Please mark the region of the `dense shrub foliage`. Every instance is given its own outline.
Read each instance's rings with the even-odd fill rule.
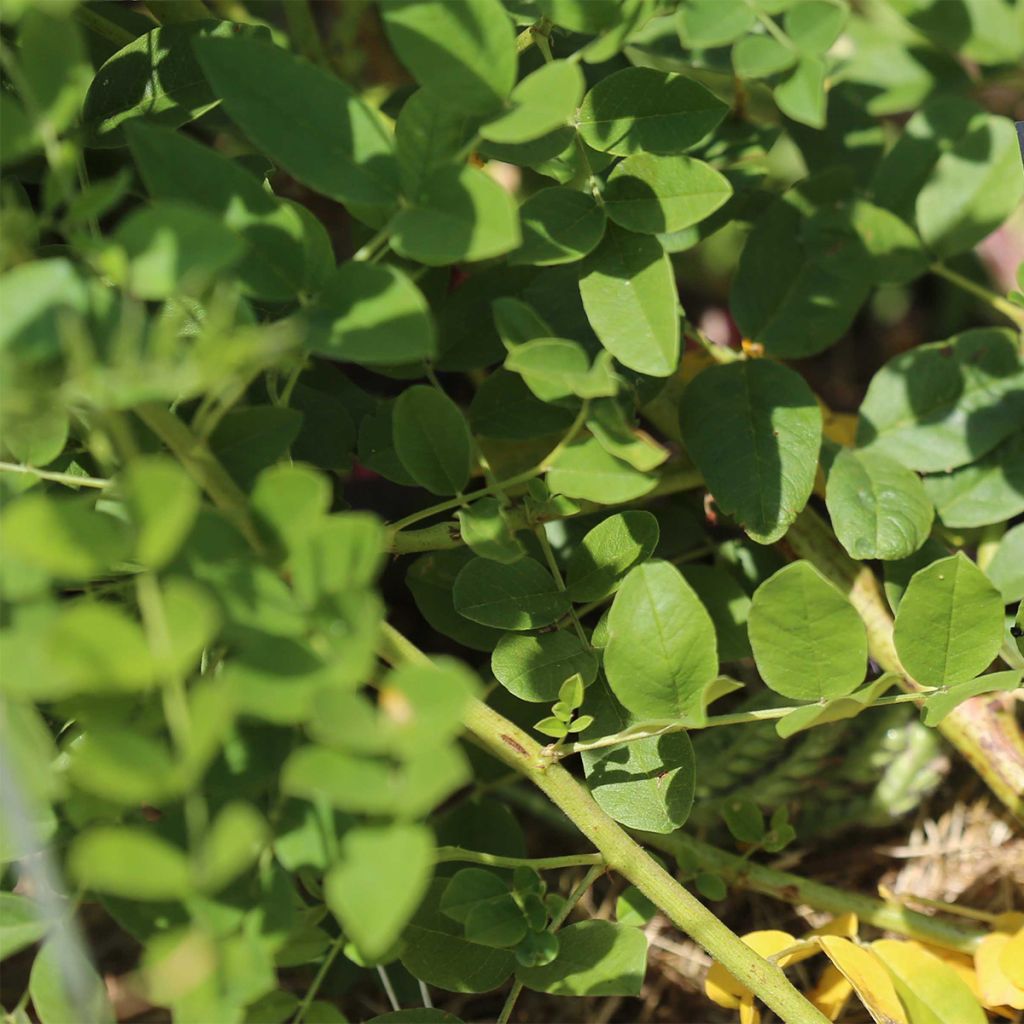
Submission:
[[[510,1020],[522,989],[557,997],[639,995],[646,967],[645,923],[658,910],[712,953],[709,998],[753,1020],[756,997],[789,1022],[834,1020],[853,992],[878,1020],[933,1021],[984,1022],[984,1006],[1024,1006],[1020,921],[1003,921],[987,936],[862,898],[859,923],[921,940],[872,939],[849,915],[810,941],[778,930],[737,938],[708,908],[772,854],[848,812],[863,826],[913,806],[915,790],[887,805],[844,795],[844,765],[871,787],[883,771],[860,727],[894,710],[923,735],[923,767],[942,732],[1011,810],[1024,814],[1024,758],[1011,707],[1024,664],[1012,623],[1024,591],[1024,296],[974,251],[1020,207],[1024,178],[1012,115],[1020,111],[1024,3],[987,0],[398,0],[338,3],[170,0],[142,5],[5,0],[2,27],[2,472],[0,753],[4,778],[0,950],[12,966],[3,1001],[12,1021],[110,1020],[114,1012],[94,963],[114,943],[132,995],[186,1023],[364,1020],[387,1000],[408,1008],[374,1020],[451,1021],[446,993],[499,994],[459,1004],[470,1018]],[[844,894],[821,897],[765,867],[760,889],[837,913]],[[835,965],[807,1001],[779,969],[811,955]],[[576,908],[591,887],[627,884],[611,920]],[[741,767],[760,749],[803,751],[800,773]],[[976,975],[941,958],[939,949],[978,954]],[[846,737],[825,773],[813,770],[829,737]]]

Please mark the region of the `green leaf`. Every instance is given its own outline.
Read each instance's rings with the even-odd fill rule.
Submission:
[[[491,177],[476,167],[466,166],[440,168],[423,182],[415,203],[401,210],[392,222],[391,246],[398,255],[432,266],[443,266],[462,261],[473,262],[492,258],[515,249],[520,245],[521,237],[516,206],[508,192]]]
[[[221,98],[208,83],[193,52],[192,41],[207,36],[225,38],[244,28],[230,21],[206,20],[160,26],[138,37],[111,56],[99,69],[89,88],[82,107],[82,120],[88,145],[104,147],[125,145],[125,125],[142,120],[174,128],[193,120],[219,104]]]
[[[703,565],[682,565],[680,569],[684,578],[693,589],[711,617],[714,623],[720,660],[724,662],[750,657],[751,652],[747,634],[747,622],[750,605],[750,599],[737,580],[728,572],[720,568]]]
[[[456,611],[453,597],[454,581],[464,565],[475,557],[471,549],[463,548],[426,554],[415,560],[407,572],[406,582],[412,594],[418,610],[432,628],[472,650],[491,652],[502,635],[501,631],[466,619]]]
[[[976,460],[1013,433],[1024,419],[1024,376],[1013,333],[997,327],[968,330],[947,340],[919,346],[892,358],[874,376],[859,410],[857,446],[886,454],[910,469],[925,472],[946,471]]]
[[[890,211],[858,198],[849,208],[850,225],[857,234],[870,260],[870,270],[874,283],[905,283],[915,279],[925,273],[928,267],[928,258],[917,235],[908,224]]]
[[[509,894],[509,887],[504,879],[493,871],[475,867],[459,869],[451,878],[444,889],[439,902],[439,908],[444,915],[461,924],[466,923],[474,907],[481,903],[506,898]]]
[[[85,497],[53,497],[37,492],[19,497],[4,508],[2,536],[5,557],[14,558],[57,579],[84,581],[109,571],[129,553],[131,541],[126,525],[122,521],[96,510],[92,499]]]
[[[798,561],[776,572],[755,591],[749,613],[748,632],[758,670],[766,685],[775,692],[800,700],[816,700],[841,696],[852,692],[864,679],[867,656],[867,637],[863,621],[848,600],[810,562]]]
[[[793,66],[798,58],[798,53],[791,47],[769,35],[748,35],[736,42],[731,52],[732,65],[737,76],[741,78],[763,78],[785,71]]]
[[[576,342],[558,338],[536,338],[513,347],[504,361],[505,368],[520,374],[530,391],[544,402],[563,402],[588,389],[590,364],[583,347]]]
[[[515,946],[527,936],[528,924],[523,912],[510,892],[502,898],[480,904],[472,908],[465,922],[465,935],[468,940],[487,946],[498,948],[506,948]]]
[[[395,1011],[376,1016],[368,1020],[367,1024],[463,1024],[461,1019],[445,1011],[434,1008],[417,1007],[418,1008]],[[315,1019],[310,1015],[310,1021]]]
[[[185,854],[149,829],[139,826],[98,826],[78,835],[73,841],[68,854],[68,870],[80,885],[95,892],[105,893],[131,900],[152,901],[185,899],[192,891],[191,873]]]
[[[394,438],[395,450],[404,467],[418,484],[436,495],[451,495],[463,490],[468,482],[472,455],[470,433],[460,409],[443,393],[427,385],[415,385],[403,391],[394,405]]]
[[[643,430],[635,428],[631,408],[625,407],[623,402],[608,398],[599,398],[590,404],[590,415],[586,422],[587,427],[598,442],[608,453],[626,462],[634,468],[643,472],[651,471],[664,463],[670,455],[669,450]],[[590,376],[597,376],[602,368],[596,361]],[[610,386],[614,385],[615,379],[609,372]],[[604,352],[610,363],[611,357]]]
[[[704,688],[719,674],[715,629],[710,617],[679,571],[668,562],[657,560],[644,563],[631,570],[617,591],[608,620],[609,639],[604,653],[604,665],[611,688],[626,709],[643,719],[678,718],[701,711]]]
[[[0,961],[39,941],[46,933],[47,926],[41,915],[40,908],[27,897],[9,892],[0,892]]]
[[[1024,522],[1009,529],[1000,541],[994,555],[986,567],[985,571],[991,581],[1000,591],[1005,605],[1024,598]]]
[[[67,770],[69,781],[79,789],[107,801],[128,806],[146,804],[158,806],[178,793],[180,786],[170,752],[163,741],[115,728],[92,727],[78,737],[67,752]]]
[[[590,194],[563,187],[552,187],[539,190],[529,197],[520,208],[522,231],[522,245],[509,256],[510,263],[548,266],[574,262],[583,258],[597,246],[604,235],[606,224],[605,211]]]
[[[551,625],[568,611],[569,603],[546,568],[532,558],[525,557],[512,564],[502,564],[476,557],[463,567],[454,582],[454,606],[460,614],[476,622],[506,630],[522,631]]]
[[[892,673],[887,673],[848,695],[795,708],[776,723],[776,734],[784,739],[811,728],[855,717],[872,706],[873,702],[897,682],[897,676]]]
[[[469,417],[474,434],[484,438],[507,440],[523,440],[565,433],[572,423],[574,417],[572,409],[549,405],[537,399],[527,387],[520,376],[500,368],[488,376],[477,389],[469,408]]]
[[[988,693],[1014,691],[1021,687],[1022,672],[1018,670],[989,673],[953,686],[946,690],[926,696],[923,703],[923,720],[926,726],[934,727],[938,725],[961,703],[975,696]]]
[[[870,273],[851,274],[851,250],[858,255],[864,250],[855,233],[842,237],[809,233],[807,222],[793,203],[779,198],[759,216],[743,248],[731,292],[731,310],[744,336],[765,346],[769,353],[780,358],[796,358],[815,354],[827,348],[845,332],[870,291]]]
[[[585,97],[578,115],[578,130],[582,140],[598,151],[628,156],[634,153],[672,154],[681,153],[698,142],[721,122],[727,111],[727,106],[705,87],[685,77],[648,68],[633,67],[614,72],[601,80]]]
[[[469,111],[487,113],[499,108],[511,90],[516,78],[516,52],[513,27],[500,0],[390,0],[380,10],[385,32],[397,56],[421,86],[453,106]]]
[[[0,278],[0,302],[5,312],[0,321],[0,352],[9,352],[33,362],[46,360],[60,351],[61,340],[67,333],[66,320],[76,324],[75,314],[85,314],[88,302],[85,284],[72,263],[63,258],[28,261],[6,271]]]
[[[113,236],[114,245],[103,254],[102,260],[111,277],[122,282],[129,292],[141,299],[162,299],[180,291],[195,293],[202,291],[216,275],[239,261],[244,254],[245,246],[241,238],[202,208],[188,203],[167,200],[136,210],[119,224]]]
[[[394,267],[349,261],[337,268],[324,284],[323,293],[310,310],[311,332],[305,343],[316,354],[342,361],[374,366],[394,366],[432,358],[437,352],[434,324],[426,300],[418,288],[404,273]]]
[[[247,802],[236,800],[224,806],[206,832],[198,852],[196,876],[197,884],[202,890],[212,893],[218,892],[254,864],[269,839],[269,829],[263,815]]]
[[[476,555],[499,562],[508,563],[517,561],[525,554],[524,548],[510,528],[503,513],[503,507],[497,498],[485,497],[458,511],[459,529],[462,539]]]
[[[482,137],[493,142],[509,144],[526,142],[540,137],[568,123],[575,113],[583,94],[585,82],[578,64],[563,60],[556,60],[541,67],[523,79],[513,90],[510,97],[511,109],[496,119],[485,124],[480,131]]]
[[[850,12],[845,4],[836,0],[806,0],[790,7],[785,12],[783,23],[786,34],[801,51],[814,54],[824,54],[837,39],[845,24]]]
[[[135,529],[135,557],[142,565],[158,569],[166,565],[177,552],[191,528],[199,511],[200,499],[198,488],[174,459],[158,455],[137,457],[131,461],[121,479]]]
[[[795,69],[774,90],[774,96],[780,110],[789,118],[813,128],[820,129],[825,128],[827,99],[825,88],[826,64],[819,56],[802,55]]]
[[[929,535],[934,515],[932,503],[918,476],[887,456],[869,451],[842,449],[836,457],[828,473],[826,498],[829,514],[837,537],[851,557],[860,560],[877,559],[894,560],[907,557],[922,546]]]
[[[392,141],[379,118],[341,79],[274,45],[235,34],[230,39],[196,39],[193,45],[203,71],[228,113],[258,149],[311,189],[342,203],[389,207],[396,201],[398,170],[392,152]]]
[[[32,963],[28,986],[33,1008],[41,1024],[66,1024],[71,1021],[85,1020],[99,1024],[111,1024],[115,1019],[113,1010],[108,1001],[104,984],[86,955],[77,944],[55,937],[45,942]]]
[[[209,441],[211,449],[240,487],[247,490],[261,471],[285,455],[301,429],[302,416],[298,411],[283,406],[255,405],[236,407],[223,417],[211,435]]]
[[[764,360],[749,360],[711,367],[699,374],[683,393],[680,426],[688,451],[707,481],[708,487],[722,511],[735,517],[753,540],[766,545],[780,539],[811,496],[821,437],[821,414],[814,395],[802,378],[789,368]]]
[[[528,304],[516,298],[506,296],[495,299],[491,304],[495,327],[503,345],[509,351],[535,339],[552,337],[555,333],[545,320]]]
[[[384,826],[361,826],[350,829],[341,840],[338,863],[330,870],[325,879],[325,893],[328,905],[363,956],[374,960],[391,949],[427,891],[433,871],[434,845],[431,832],[423,825],[392,824]]]
[[[616,590],[622,580],[633,567],[649,558],[657,545],[659,537],[658,523],[654,516],[644,511],[628,511],[609,516],[587,533],[573,550],[566,565],[566,586],[570,599],[575,603],[584,603],[601,599]]]
[[[676,27],[683,47],[702,49],[726,45],[743,36],[753,27],[756,21],[755,10],[744,0],[688,0],[677,10]]]
[[[438,170],[459,162],[459,154],[470,145],[476,134],[477,118],[451,105],[443,96],[420,88],[403,105],[398,117],[395,130],[396,155],[403,192],[412,200],[418,199],[423,184]]]
[[[597,660],[593,654],[585,649],[574,633],[567,631],[555,631],[533,636],[527,636],[509,633],[502,637],[492,655],[491,670],[502,685],[521,700],[544,703],[556,701],[562,683],[571,676],[579,674],[585,686],[591,684],[597,676]]]
[[[721,207],[732,196],[733,189],[728,179],[703,161],[684,156],[662,157],[641,153],[627,158],[616,165],[609,177],[604,195],[606,212],[613,221],[631,231],[651,234],[676,232],[699,222]]]
[[[725,802],[721,809],[722,817],[730,833],[738,842],[749,843],[759,843],[765,835],[765,824],[762,812],[754,801],[746,798],[734,798]]]
[[[570,925],[559,932],[559,952],[555,960],[546,966],[530,967],[519,966],[516,970],[517,979],[530,990],[561,996],[636,996],[640,992],[646,967],[647,939],[640,929],[599,920],[589,920]]]
[[[962,553],[935,562],[913,575],[900,603],[895,620],[894,641],[897,652],[907,672],[921,684],[929,686],[948,686],[967,681],[985,669],[1000,650],[1003,633],[1003,605],[1000,595],[977,566]]]
[[[495,989],[505,982],[514,969],[515,959],[511,951],[483,946],[464,938],[463,926],[441,912],[439,902],[449,882],[438,879],[429,887],[428,894],[403,934],[404,942],[401,955],[401,963],[413,976],[431,985],[454,992],[483,992]]]
[[[604,347],[624,365],[638,372],[666,378],[675,371],[679,358],[679,332],[678,302],[671,264],[658,239],[610,227],[600,245],[584,262],[579,288],[587,318]]]
[[[924,477],[924,490],[945,526],[953,528],[971,528],[1004,522],[1024,511],[1024,433],[1016,433],[977,461],[944,474]]]
[[[553,493],[608,504],[617,504],[630,501],[651,491],[657,485],[657,477],[652,474],[639,472],[625,462],[610,455],[596,439],[590,438],[572,444],[558,455],[546,476],[547,485]]]
[[[131,152],[147,189],[153,198],[186,201],[223,216],[223,223],[242,237],[249,247],[235,270],[247,294],[267,300],[291,299],[300,289],[319,287],[319,262],[314,258],[323,229],[316,219],[303,217],[296,205],[277,199],[241,166],[181,133],[139,122],[127,126],[126,133]]]

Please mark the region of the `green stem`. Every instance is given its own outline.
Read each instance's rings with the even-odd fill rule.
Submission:
[[[1004,297],[980,285],[940,262],[936,262],[930,265],[931,272],[943,278],[952,284],[984,302],[993,309],[1009,319],[1020,329],[1024,330],[1024,309],[1014,304]]]
[[[533,529],[559,593],[565,593],[566,587],[562,574],[553,550],[549,541],[543,524],[537,524]],[[570,605],[569,616],[574,629],[585,650],[590,650],[591,646],[574,608]]]
[[[890,931],[940,947],[969,954],[974,952],[986,932],[913,911],[900,904],[887,902],[862,894],[849,892],[792,874],[761,865],[719,849],[681,832],[665,835],[637,832],[644,843],[699,869],[718,874],[731,884],[795,905],[806,905],[831,914],[855,913],[860,922],[885,931]]]
[[[604,871],[603,867],[598,866],[590,869],[577,886],[573,889],[565,903],[553,920],[549,929],[552,934],[557,932],[579,902]],[[513,984],[505,1003],[497,1019],[496,1024],[508,1024],[516,1002],[524,987],[523,983],[517,980]]]
[[[884,670],[896,673],[901,687],[911,693],[920,693],[922,686],[909,675],[901,663],[893,641],[893,619],[886,599],[871,568],[851,559],[839,545],[828,526],[812,508],[808,507],[798,517],[787,533],[783,542],[797,558],[807,559],[844,592],[863,620],[867,631],[870,657]],[[1024,821],[1024,741],[1011,708],[999,698],[979,696],[962,703],[941,722],[938,728],[969,762],[992,791],[1019,820]]]
[[[352,255],[351,260],[358,262],[373,262],[387,244],[392,230],[390,221],[374,235]]]
[[[515,42],[517,55],[523,53],[532,45],[538,42],[539,37],[547,38],[552,24],[546,17],[542,17],[534,24],[521,31],[516,38]]]
[[[304,995],[293,1017],[293,1024],[301,1024],[334,961],[342,950],[346,936],[342,933],[337,936],[327,952],[309,988]]]
[[[522,858],[496,855],[480,851],[467,850],[453,846],[441,846],[436,851],[436,863],[457,862],[476,863],[499,868],[513,868],[521,866],[530,867],[536,870],[550,870],[583,866],[600,866],[603,870],[604,861],[600,854],[585,854],[558,856],[543,858]]]
[[[0,461],[0,472],[8,472],[32,475],[40,479],[77,487],[88,487],[101,489],[111,486],[111,481],[107,479],[61,472],[50,471],[30,466]]]
[[[559,758],[586,751],[603,748],[677,732],[699,731],[704,729],[782,719],[806,705],[763,709],[712,716],[698,724],[675,721],[658,724],[653,722],[646,726],[641,725],[588,742],[578,742],[564,745],[558,752]],[[881,697],[872,702],[870,708],[920,701],[927,693],[940,692],[941,687],[933,690],[911,692]],[[817,706],[826,707],[827,701],[817,701]]]
[[[74,12],[74,19],[87,29],[104,38],[120,49],[132,42],[135,37],[131,32],[108,19],[99,11],[82,6],[77,6]]]
[[[463,725],[490,754],[517,771],[541,790],[600,851],[608,867],[620,873],[664,912],[669,919],[702,946],[738,980],[745,985],[788,1024],[824,1024],[826,1018],[806,1000],[777,967],[758,955],[674,878],[598,806],[588,791],[569,773],[556,764],[547,764],[542,748],[532,737],[479,700],[473,700],[463,713]],[[427,657],[386,623],[383,629],[381,655],[386,659],[429,661]]]
[[[168,409],[155,403],[147,403],[136,407],[135,412],[151,431],[169,448],[192,478],[209,496],[218,509],[235,525],[258,554],[263,554],[264,544],[249,510],[247,497],[225,470],[203,441],[196,437],[183,422]]]
[[[329,69],[320,39],[320,33],[307,0],[288,0],[283,6],[288,32],[290,37],[299,53],[318,66]]]

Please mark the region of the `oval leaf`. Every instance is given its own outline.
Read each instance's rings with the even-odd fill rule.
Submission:
[[[394,446],[401,463],[419,485],[437,495],[450,495],[461,491],[469,480],[472,442],[466,422],[459,408],[446,395],[428,385],[415,385],[402,392],[395,403],[393,415]]]

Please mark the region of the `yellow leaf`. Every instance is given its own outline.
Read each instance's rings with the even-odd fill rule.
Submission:
[[[909,1024],[889,974],[883,964],[868,949],[858,946],[848,939],[834,936],[822,936],[819,941],[824,951],[849,982],[872,1017],[877,1024]]]
[[[880,940],[873,943],[871,948],[887,967],[912,1024],[987,1024],[986,1014],[967,984],[955,970],[918,943],[910,941]]]
[[[857,934],[859,926],[859,920],[855,913],[847,912],[833,918],[823,926],[808,932],[808,936],[819,936],[830,935],[850,938],[854,938]]]
[[[1024,992],[1005,972],[1002,965],[1003,953],[1012,941],[1011,936],[1004,932],[996,932],[985,937],[980,943],[975,954],[975,966],[982,999],[987,1006],[992,1007],[1007,1005],[1015,1009],[1024,1009]]]
[[[754,998],[751,990],[737,980],[719,962],[713,962],[709,970],[705,982],[705,994],[716,1004],[725,1008],[733,1009],[741,1006],[742,1001]],[[791,934],[776,930],[754,931],[741,937],[743,942],[764,958],[786,949],[795,944],[797,940]]]
[[[1022,928],[1013,935],[1000,955],[1000,964],[1007,977],[1020,988],[1024,988],[1024,928]]]
[[[754,1003],[753,996],[742,1000],[739,1007],[740,1013],[740,1024],[760,1024],[761,1017],[758,1009]]]
[[[925,943],[921,943],[922,947],[952,968],[967,985],[977,1000],[981,1002],[981,993],[973,959],[970,955],[953,951]]]
[[[808,1000],[831,1021],[835,1021],[842,1012],[853,990],[853,986],[833,963],[829,963],[824,969],[814,989],[807,993]]]

